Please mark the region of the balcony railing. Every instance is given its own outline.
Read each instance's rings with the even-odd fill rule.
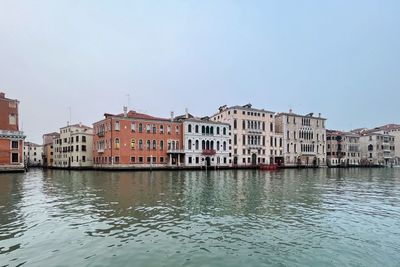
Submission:
[[[104,153],[104,149],[102,148],[103,149],[98,149],[97,152],[100,153]]]
[[[104,137],[105,136],[105,132],[103,130],[102,132],[98,132],[97,135],[99,137]]]
[[[202,155],[208,156],[212,156],[216,154],[216,150],[210,149],[206,149],[202,151]]]
[[[172,154],[181,154],[185,153],[184,150],[178,149],[169,149],[168,148],[167,153]]]
[[[22,131],[16,131],[4,130],[0,130],[0,136],[5,137],[21,138],[25,138],[25,137]]]

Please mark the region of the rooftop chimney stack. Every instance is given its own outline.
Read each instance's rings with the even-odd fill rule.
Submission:
[[[319,115],[319,118],[321,118],[321,113],[317,114]]]
[[[172,122],[174,119],[174,113],[172,110],[170,113],[171,119]]]
[[[291,114],[292,113],[292,109],[289,109],[289,113]]]
[[[124,115],[125,119],[127,116],[127,110],[128,110],[127,106],[125,106],[123,107]]]
[[[4,99],[5,97],[5,93],[4,92],[0,92],[0,98]]]
[[[185,118],[188,119],[189,117],[188,108],[185,108]]]

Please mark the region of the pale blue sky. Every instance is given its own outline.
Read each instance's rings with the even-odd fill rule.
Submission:
[[[194,115],[211,115],[223,104],[233,105],[251,102],[256,107],[274,111],[288,111],[291,107],[296,113],[320,112],[328,118],[327,127],[346,130],[359,127],[370,127],[399,121],[400,77],[400,1],[376,0],[344,1],[218,1],[86,1],[32,1],[0,0],[0,89],[10,97],[20,99],[23,127],[30,141],[41,142],[41,135],[64,126],[69,118],[68,106],[72,106],[72,121],[90,124],[101,119],[104,112],[118,113],[127,102],[126,94],[130,94],[131,108],[167,118],[172,109],[179,115],[187,106]]]

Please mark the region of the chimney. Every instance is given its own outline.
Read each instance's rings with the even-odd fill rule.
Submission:
[[[185,108],[185,118],[188,119],[189,117],[188,108]]]
[[[321,118],[321,113],[318,114],[319,118]]]
[[[292,109],[289,109],[289,113],[291,114],[292,113]]]
[[[125,106],[123,107],[124,115],[125,119],[127,116],[127,108],[128,110],[127,106]]]
[[[79,127],[82,127],[82,122],[79,122]]]
[[[172,110],[170,113],[171,119],[172,122],[174,119],[174,113]]]
[[[0,92],[0,98],[3,99],[5,98],[5,93],[4,92]]]

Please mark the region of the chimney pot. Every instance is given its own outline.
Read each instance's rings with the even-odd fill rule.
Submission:
[[[1,99],[5,98],[5,93],[4,92],[0,92],[0,98],[3,98]]]

